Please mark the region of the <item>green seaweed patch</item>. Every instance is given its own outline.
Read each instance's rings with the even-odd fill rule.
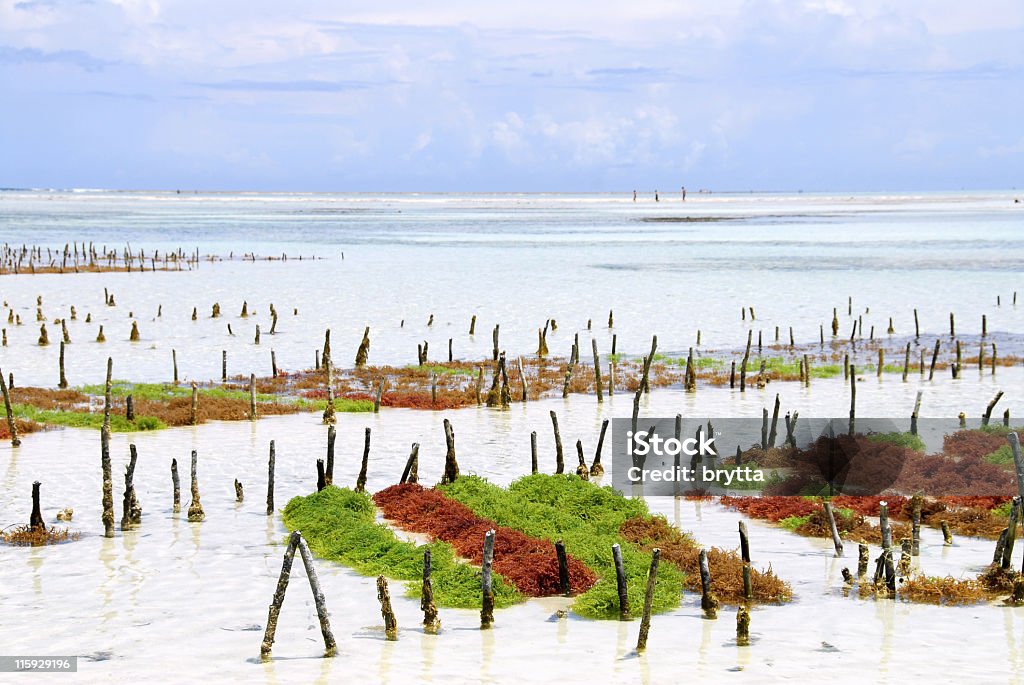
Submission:
[[[426,365],[408,365],[406,368],[417,370],[427,374],[448,375],[462,375],[475,377],[477,372],[473,369],[456,367],[449,367],[438,364],[428,364]]]
[[[748,374],[756,374],[760,368],[762,359],[765,363],[766,372],[773,372],[781,376],[792,376],[800,374],[801,360],[797,359],[788,360],[782,357],[767,357],[765,358],[755,358],[748,363]],[[837,376],[843,373],[843,367],[838,364],[823,364],[815,365],[811,362],[810,367],[810,374],[812,378],[829,378]]]
[[[876,442],[885,442],[921,453],[925,452],[926,448],[925,444],[919,436],[908,432],[890,432],[888,433],[878,433],[870,434],[866,436],[869,441]]]
[[[788,530],[795,531],[802,526],[810,521],[812,515],[805,515],[803,516],[791,516],[779,520],[778,525]]]
[[[116,380],[112,382],[111,391],[112,396],[121,397],[132,395],[135,400],[163,401],[177,397],[191,396],[191,386],[186,384],[158,383],[135,383],[123,380]],[[229,389],[219,386],[199,386],[198,391],[199,396],[217,399],[250,400],[250,395],[248,390]],[[85,394],[100,396],[105,395],[105,386],[100,384],[82,386],[79,390]],[[257,393],[256,398],[258,402],[273,402],[280,399],[277,395],[262,393]]]
[[[350,413],[359,413],[372,412],[374,408],[374,401],[365,399],[334,398],[334,406],[336,412]],[[321,399],[311,400],[303,398],[298,398],[295,403],[301,410],[322,412],[326,409],[327,403],[327,399]]]
[[[634,614],[639,614],[643,605],[645,585],[651,557],[620,537],[619,528],[627,520],[637,516],[650,517],[646,504],[640,499],[628,499],[609,486],[600,487],[569,474],[558,475],[536,474],[519,479],[505,490],[477,476],[462,476],[452,483],[438,487],[448,496],[466,505],[478,515],[532,536],[553,541],[562,540],[568,553],[583,562],[599,576],[598,584],[574,600],[573,611],[582,616],[595,619],[617,619],[620,612],[611,546],[620,544],[627,578],[629,601]],[[685,584],[685,575],[671,564],[662,564],[659,569],[653,607],[656,614],[678,607]]]
[[[1014,464],[1013,459],[1012,450],[1008,444],[1000,447],[996,450],[983,458],[985,462],[997,465],[1006,466]]]
[[[14,404],[12,408],[15,416],[42,424],[76,428],[101,429],[103,422],[103,414],[80,411],[45,410],[26,404]],[[110,419],[111,432],[132,432],[162,429],[168,427],[165,423],[156,417],[146,416],[137,416],[134,421],[129,421],[121,414],[111,414]]]
[[[376,521],[376,509],[369,495],[330,485],[323,490],[310,495],[291,498],[284,510],[283,521],[290,530],[300,530],[314,554],[324,559],[341,563],[364,575],[371,576],[383,575],[406,583],[406,595],[412,597],[420,596],[424,551],[430,548],[432,563],[432,585],[436,604],[441,607],[481,609],[481,570],[459,560],[449,544],[437,541],[422,546],[399,539],[389,527]],[[524,597],[495,572],[493,579],[495,606],[501,608],[523,601]]]

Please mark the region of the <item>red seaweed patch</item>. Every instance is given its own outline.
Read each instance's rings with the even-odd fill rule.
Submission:
[[[447,497],[439,491],[424,488],[417,484],[398,484],[385,489],[375,494],[373,499],[386,518],[408,531],[427,534],[450,544],[458,554],[476,564],[482,563],[482,550],[484,535],[491,529],[496,530],[493,568],[525,595],[535,597],[560,594],[558,561],[555,549],[552,543],[497,524],[492,520],[476,516],[468,507]],[[569,555],[568,564],[571,587],[574,593],[581,593],[591,588],[597,581],[596,575],[584,563]]]

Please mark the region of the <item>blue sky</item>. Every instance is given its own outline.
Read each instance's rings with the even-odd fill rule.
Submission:
[[[909,190],[1022,187],[1024,181],[1024,4],[1018,0],[968,3],[948,0],[763,2],[672,2],[664,0],[602,0],[499,3],[375,1],[236,2],[0,0],[0,186],[292,190],[539,190],[624,191],[639,189]]]

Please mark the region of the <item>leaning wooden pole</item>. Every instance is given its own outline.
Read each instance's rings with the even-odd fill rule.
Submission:
[[[371,427],[365,427],[364,451],[363,452],[360,471],[358,475],[355,492],[364,492],[368,471],[368,462],[371,440]]]
[[[655,547],[652,551],[652,557],[647,580],[644,605],[639,635],[637,645],[637,651],[641,652],[646,649],[655,592],[658,567],[660,559],[660,549]]]
[[[270,658],[272,647],[275,637],[278,619],[290,578],[291,569],[296,549],[301,535],[298,530],[290,534],[289,543],[285,551],[277,586],[269,610],[265,632],[261,647],[261,658],[266,661]]]
[[[10,434],[12,447],[17,447],[22,443],[18,437],[16,423],[14,419],[12,406],[9,391],[2,369],[0,369],[0,391],[2,391],[8,427]]]
[[[337,646],[330,625],[325,600],[313,562],[312,556],[305,540],[298,534],[298,548],[302,559],[313,596],[321,631],[325,646],[325,657],[332,657],[336,654]]]

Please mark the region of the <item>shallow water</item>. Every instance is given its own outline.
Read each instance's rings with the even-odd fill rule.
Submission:
[[[829,541],[804,538],[749,520],[755,563],[772,567],[795,586],[792,605],[756,609],[752,617],[753,646],[741,648],[734,644],[734,610],[725,608],[715,622],[700,618],[699,597],[688,592],[680,609],[654,618],[648,651],[639,658],[633,651],[638,623],[548,620],[562,600],[533,601],[498,613],[495,631],[479,632],[476,611],[442,610],[443,633],[435,638],[420,632],[418,602],[392,590],[401,633],[397,644],[384,641],[373,581],[321,560],[317,562],[340,651],[338,659],[322,660],[315,610],[298,565],[283,610],[271,664],[256,661],[268,604],[275,587],[285,533],[278,516],[264,516],[268,440],[277,440],[277,505],[315,488],[315,458],[324,454],[325,431],[314,414],[301,414],[245,423],[222,423],[132,435],[114,434],[114,475],[123,474],[130,440],[139,447],[136,487],[144,513],[142,527],[108,540],[101,536],[98,433],[69,429],[28,436],[19,450],[0,445],[4,522],[28,519],[31,481],[41,479],[45,519],[50,523],[59,508],[74,506],[73,528],[83,532],[81,541],[42,549],[0,548],[0,601],[6,612],[0,635],[6,653],[78,654],[98,660],[79,660],[79,679],[97,682],[124,674],[161,680],[172,670],[181,677],[276,682],[363,678],[384,682],[435,681],[587,681],[666,682],[683,675],[720,678],[739,668],[755,682],[804,678],[808,668],[828,668],[837,674],[878,673],[881,682],[902,680],[908,675],[1006,679],[1024,656],[1020,635],[1024,618],[1017,610],[995,607],[942,608],[841,597],[841,567],[856,565],[855,550],[836,560]],[[554,462],[548,410],[557,410],[565,440],[583,439],[590,456],[597,432],[593,397],[530,403],[505,412],[473,408],[447,413],[455,425],[461,468],[505,484],[529,468],[528,432],[538,430],[542,460]],[[421,478],[429,484],[441,475],[444,447],[440,413],[394,410],[375,415],[340,415],[336,483],[355,483],[365,424],[374,428],[368,487],[372,492],[395,482],[412,441],[421,442]],[[650,506],[708,545],[736,548],[738,515],[713,504],[649,498]],[[955,547],[943,547],[939,532],[925,528],[920,567],[930,574],[973,575],[991,552],[992,542],[958,537]],[[171,513],[170,458],[175,457],[187,484],[189,450],[199,450],[199,477],[207,521],[194,525]],[[645,411],[665,413],[683,405],[682,393],[655,391]],[[702,411],[732,403],[728,389],[698,393]],[[246,486],[246,501],[235,504],[232,483],[237,476]],[[115,479],[115,507],[119,519],[121,484]],[[798,398],[801,389],[782,387],[783,397]],[[624,395],[602,408],[610,415]]]
[[[347,367],[365,325],[371,325],[371,363],[412,363],[416,343],[426,339],[438,359],[452,336],[457,357],[478,359],[490,354],[492,324],[500,321],[502,346],[512,354],[529,354],[546,317],[560,321],[551,352],[563,355],[589,317],[603,353],[616,332],[619,352],[644,353],[654,332],[663,351],[686,350],[700,327],[705,345],[734,349],[747,339],[740,306],[756,307],[756,329],[794,326],[798,342],[813,342],[835,306],[847,333],[846,295],[879,333],[893,315],[899,336],[912,331],[914,306],[928,334],[948,334],[948,312],[957,311],[959,333],[977,335],[984,312],[991,331],[1024,332],[1024,300],[1014,309],[1011,298],[1023,249],[1018,211],[1007,194],[887,196],[699,196],[685,203],[636,204],[611,196],[301,196],[0,193],[0,220],[6,241],[54,244],[83,239],[135,247],[199,245],[203,252],[325,255],[324,261],[204,264],[195,272],[0,277],[0,293],[26,321],[0,350],[0,365],[22,384],[56,385],[57,345],[36,346],[35,296],[42,293],[49,321],[76,305],[80,321],[69,322],[68,373],[71,385],[101,382],[107,355],[115,359],[115,376],[139,380],[170,380],[170,349],[176,349],[183,378],[219,378],[221,350],[228,349],[230,373],[268,373],[271,347],[283,369],[307,368],[329,325],[336,361]],[[1016,682],[1024,657],[1024,613],[999,606],[944,608],[842,597],[840,570],[856,564],[855,549],[835,560],[829,541],[807,539],[749,520],[754,563],[771,566],[794,586],[794,603],[753,611],[751,647],[736,647],[733,609],[724,609],[716,622],[701,619],[698,597],[688,592],[680,609],[654,618],[647,653],[633,653],[639,623],[549,620],[563,599],[535,600],[498,613],[495,630],[480,632],[474,611],[441,610],[442,635],[422,634],[418,602],[392,587],[401,640],[385,642],[373,580],[321,560],[317,564],[339,646],[339,658],[324,660],[316,616],[300,564],[295,566],[270,664],[258,663],[259,646],[283,551],[281,518],[264,516],[268,442],[277,440],[277,506],[315,489],[315,459],[325,452],[326,432],[314,413],[114,436],[115,509],[120,519],[121,478],[132,441],[140,452],[135,481],[144,516],[141,528],[105,540],[100,519],[99,433],[69,429],[28,435],[19,450],[0,444],[0,524],[27,522],[32,480],[42,480],[43,515],[49,525],[60,508],[73,507],[81,541],[42,549],[0,547],[0,643],[5,654],[81,655],[76,681],[103,682],[115,679],[293,682],[363,679],[372,682],[674,682],[687,679],[806,680],[808,672],[828,673],[839,681],[903,682],[909,678]],[[630,415],[632,396],[618,393],[600,405],[588,395],[518,405],[505,412],[474,408],[442,413],[384,409],[379,415],[338,414],[336,482],[355,483],[366,424],[374,427],[368,490],[395,482],[413,441],[421,443],[421,480],[435,483],[444,461],[443,418],[454,422],[461,468],[505,485],[529,470],[529,431],[537,430],[543,469],[554,469],[549,410],[556,410],[566,446],[582,438],[589,459],[603,418]],[[858,415],[909,417],[917,389],[925,389],[922,416],[979,416],[997,389],[1008,391],[998,407],[1022,416],[1021,367],[933,380],[866,377],[858,386]],[[783,409],[806,417],[844,416],[850,387],[840,378],[747,391],[700,386],[696,394],[657,389],[642,401],[642,416],[758,416],[779,392]],[[715,505],[649,497],[649,505],[708,545],[735,548],[739,515]],[[925,528],[919,565],[926,573],[971,577],[990,556],[993,542],[964,538],[945,548],[938,532]],[[189,450],[197,449],[206,522],[194,525],[171,513],[170,461],[178,458],[186,508]],[[715,224],[649,223],[638,218],[691,214],[741,218]],[[144,341],[128,343],[129,310],[137,314]],[[270,301],[282,312],[277,336],[268,336]],[[234,503],[234,478],[245,484],[246,502]],[[103,307],[104,286],[116,293],[118,307]],[[258,316],[237,318],[244,298]],[[264,329],[263,345],[251,344],[256,322]],[[221,320],[208,318],[214,300],[224,307]],[[475,339],[466,334],[472,313],[479,315]],[[109,343],[91,343],[101,322]],[[615,331],[605,328],[608,308],[615,308]]]
[[[44,295],[44,313],[50,322],[77,307],[80,321],[69,321],[68,375],[73,385],[101,378],[106,354],[115,357],[115,373],[142,382],[171,378],[171,349],[177,349],[181,375],[201,380],[220,377],[221,350],[228,350],[229,373],[269,373],[271,347],[282,369],[309,368],[329,326],[336,364],[351,365],[365,326],[371,326],[370,363],[414,364],[417,344],[428,340],[431,359],[445,359],[450,337],[456,359],[489,358],[493,326],[499,323],[501,345],[511,356],[536,351],[538,329],[551,317],[560,325],[548,338],[552,354],[567,357],[576,331],[585,343],[589,319],[601,353],[610,352],[613,333],[620,353],[643,354],[657,333],[661,352],[684,355],[700,328],[704,347],[733,349],[742,345],[750,328],[770,342],[778,325],[784,342],[792,326],[797,343],[816,343],[821,323],[828,329],[834,306],[840,313],[840,337],[848,337],[853,318],[863,318],[863,337],[883,336],[891,316],[898,336],[913,333],[913,308],[918,308],[924,348],[941,334],[948,355],[949,312],[956,312],[958,334],[977,335],[985,313],[989,332],[1024,332],[1024,291],[1017,307],[1011,305],[1024,252],[1023,211],[1008,194],[878,196],[699,196],[686,202],[636,203],[617,196],[505,195],[397,195],[375,196],[297,195],[52,194],[0,192],[0,225],[6,242],[62,246],[73,240],[137,248],[198,247],[204,253],[318,254],[320,261],[202,263],[195,272],[0,276],[0,293],[25,322],[21,328],[7,325],[10,347],[0,350],[0,366],[12,368],[25,384],[56,385],[57,346],[37,347],[36,295]],[[732,216],[734,221],[706,223],[651,223],[643,217]],[[129,344],[130,312],[139,322],[142,342]],[[271,302],[280,313],[277,335],[269,337]],[[91,348],[100,323],[108,340],[101,352]],[[103,288],[115,293],[117,308],[104,307]],[[755,322],[739,317],[744,306],[754,306]],[[223,317],[210,319],[213,302],[222,304]],[[238,317],[244,300],[256,317]],[[470,317],[477,314],[476,336],[468,336]],[[256,324],[262,326],[262,345],[253,344]],[[615,311],[615,329],[607,329],[608,310]],[[853,296],[853,317],[847,316],[847,296]]]

